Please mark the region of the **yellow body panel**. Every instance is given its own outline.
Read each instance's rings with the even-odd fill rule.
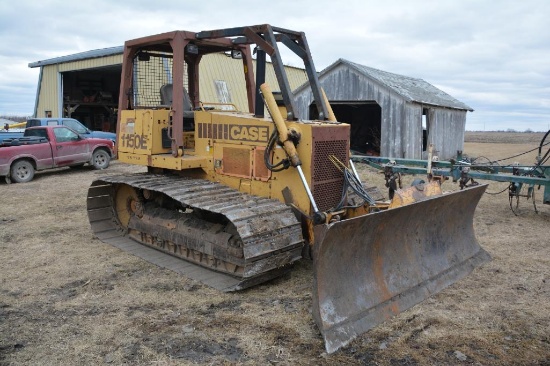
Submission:
[[[287,191],[292,198],[292,203],[305,213],[311,213],[311,205],[305,189],[300,179],[298,171],[292,167],[279,172],[272,172],[265,167],[264,153],[270,137],[275,128],[271,119],[255,117],[251,114],[232,111],[196,111],[194,120],[195,124],[195,132],[184,132],[185,149],[183,156],[173,157],[170,148],[162,148],[162,129],[169,127],[169,110],[137,110],[121,111],[120,133],[118,144],[118,149],[121,161],[176,171],[185,176],[185,170],[201,168],[208,179],[220,182],[239,191],[259,196],[272,198],[285,202],[283,191]],[[348,125],[316,122],[285,122],[288,128],[298,131],[302,136],[296,149],[302,162],[301,166],[308,185],[312,186],[313,129],[341,127],[349,128]],[[271,163],[276,164],[287,157],[285,151],[277,144],[271,157]],[[196,175],[196,171],[189,173]]]
[[[148,164],[148,160],[149,156],[147,155],[130,153],[126,152],[121,152],[120,149],[117,156],[118,160],[124,163],[139,165],[147,166]]]
[[[118,151],[136,154],[153,155],[170,153],[170,148],[162,148],[162,129],[169,127],[169,110],[143,110],[127,110],[121,111],[120,129],[120,133],[118,137]]]

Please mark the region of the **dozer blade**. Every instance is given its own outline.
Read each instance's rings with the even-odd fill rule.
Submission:
[[[473,224],[474,211],[487,185],[480,185],[460,191],[430,198],[404,206],[326,225],[323,241],[314,249],[314,276],[313,315],[324,338],[327,352],[332,353],[356,337],[397,314],[412,307],[467,275],[476,267],[490,259],[489,254],[481,248],[474,235]]]

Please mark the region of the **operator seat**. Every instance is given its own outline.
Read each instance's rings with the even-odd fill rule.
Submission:
[[[183,88],[183,105],[184,131],[194,131],[194,113],[190,98],[185,88]],[[171,106],[173,99],[173,83],[167,83],[160,88],[161,104],[165,106]]]

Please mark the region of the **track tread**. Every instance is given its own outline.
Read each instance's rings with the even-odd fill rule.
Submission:
[[[139,189],[154,191],[164,194],[179,202],[184,206],[211,212],[223,215],[234,224],[243,242],[246,264],[253,268],[273,256],[273,261],[286,255],[291,263],[299,259],[303,242],[300,224],[289,207],[276,200],[255,196],[240,192],[218,183],[200,179],[192,179],[166,175],[156,175],[145,173],[103,177],[93,182],[88,193],[88,211],[91,227],[98,239],[137,256],[156,265],[179,273],[222,291],[233,291],[243,289],[286,273],[291,268],[287,265],[255,274],[251,277],[242,278],[219,272],[185,260],[132,240],[117,222],[113,207],[113,184],[126,184]]]

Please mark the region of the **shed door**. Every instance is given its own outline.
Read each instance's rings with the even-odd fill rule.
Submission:
[[[116,131],[116,125],[119,91],[121,76],[122,65],[114,65],[104,67],[80,70],[62,72],[63,115],[58,117],[67,117],[77,119],[84,125],[92,130]]]
[[[381,107],[374,101],[332,101],[331,99],[330,103],[338,121],[350,124],[351,128],[350,148],[354,151],[371,155],[379,156],[381,147]],[[310,119],[316,119],[318,115],[316,106],[313,103],[310,107]]]

